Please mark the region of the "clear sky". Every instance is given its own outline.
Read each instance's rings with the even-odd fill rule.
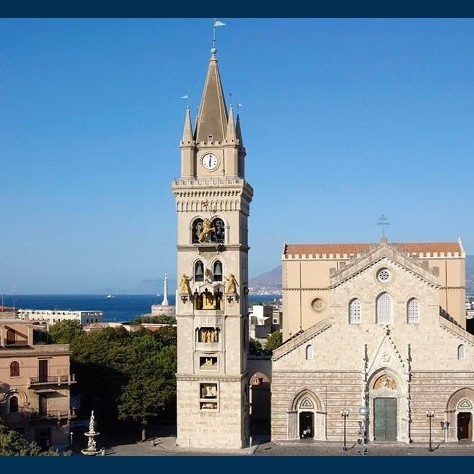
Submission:
[[[238,109],[247,156],[246,177],[255,190],[249,220],[249,270],[251,278],[279,266],[284,243],[378,242],[382,229],[376,222],[384,214],[391,224],[384,229],[390,242],[455,241],[460,237],[467,254],[474,254],[474,129],[474,19],[404,19],[218,18],[227,25],[216,30],[219,67],[228,105],[242,103]],[[16,19],[0,19],[0,221],[0,293],[88,293],[103,288],[132,288],[145,279],[161,279],[166,271],[174,279],[176,270],[176,216],[170,181],[180,173],[180,141],[188,94],[193,120],[199,105],[212,44],[212,18],[84,19]]]

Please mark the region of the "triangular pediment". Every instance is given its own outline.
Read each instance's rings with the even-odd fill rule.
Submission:
[[[372,374],[382,369],[390,369],[396,373],[406,373],[408,368],[406,361],[409,357],[408,348],[405,349],[406,354],[402,355],[401,351],[395,344],[390,336],[390,330],[386,327],[380,327],[385,333],[381,338],[379,346],[373,352],[367,347],[368,369],[368,373]]]
[[[366,254],[354,259],[348,264],[339,270],[331,275],[331,288],[334,288],[377,265],[384,261],[404,270],[410,273],[418,279],[423,281],[430,286],[438,287],[438,276],[425,264],[421,263],[415,258],[405,253],[398,251],[396,247],[386,243],[381,243]]]

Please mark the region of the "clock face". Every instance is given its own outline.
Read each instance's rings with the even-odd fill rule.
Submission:
[[[209,170],[213,170],[217,168],[219,163],[217,156],[216,156],[211,153],[206,153],[202,158],[202,164],[205,169]]]

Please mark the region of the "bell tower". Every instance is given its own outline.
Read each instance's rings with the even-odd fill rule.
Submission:
[[[234,117],[233,108],[227,109],[218,67],[216,51],[213,47],[209,64],[196,124],[192,125],[189,106],[186,111],[181,148],[181,177],[173,181],[172,188],[176,201],[178,227],[176,312],[178,335],[177,391],[177,445],[185,447],[242,448],[249,444],[247,355],[248,345],[248,215],[254,189],[245,181],[244,164],[246,153],[242,140],[239,119]]]

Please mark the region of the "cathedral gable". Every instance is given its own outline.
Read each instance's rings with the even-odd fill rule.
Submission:
[[[396,249],[386,244],[382,244],[374,250],[360,257],[355,259],[338,271],[331,274],[331,288],[335,288],[360,275],[370,271],[377,266],[385,264],[400,270],[433,287],[438,287],[438,278],[434,271],[430,269],[425,265],[421,264],[414,258],[400,252]]]

